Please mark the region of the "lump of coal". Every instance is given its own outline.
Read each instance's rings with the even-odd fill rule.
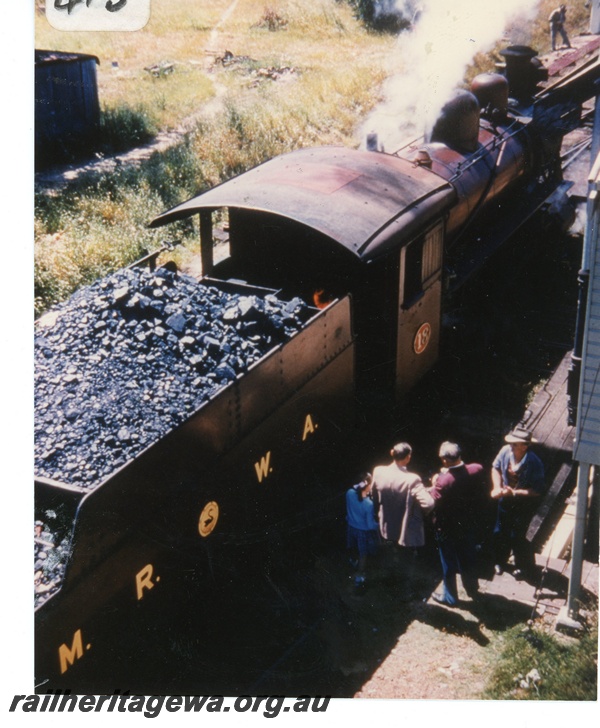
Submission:
[[[64,524],[54,511],[47,511],[44,517],[44,521],[36,520],[34,524],[34,604],[37,608],[53,595],[61,586],[68,558],[71,550],[70,535],[63,535],[65,530]]]
[[[285,341],[301,329],[311,312],[300,298],[286,303],[271,294],[263,298],[226,292],[162,267],[158,270],[124,269],[82,289],[35,324],[35,475],[94,489],[103,479],[190,416],[220,388],[232,382],[276,345]]]

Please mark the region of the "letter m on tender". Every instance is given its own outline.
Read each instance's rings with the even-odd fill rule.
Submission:
[[[70,648],[64,643],[60,646],[58,651],[59,655],[60,671],[62,675],[77,659],[80,659],[83,655],[83,646],[81,628],[74,633],[72,644]]]

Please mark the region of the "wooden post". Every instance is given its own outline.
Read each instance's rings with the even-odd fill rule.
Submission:
[[[200,213],[200,233],[201,255],[202,272],[203,276],[207,276],[211,275],[214,266],[213,253],[212,217],[212,210],[202,210]]]
[[[579,612],[579,597],[581,589],[583,555],[584,541],[587,519],[587,511],[588,491],[590,479],[590,464],[580,462],[578,474],[575,521],[572,549],[567,604],[567,614],[570,619],[577,619]]]

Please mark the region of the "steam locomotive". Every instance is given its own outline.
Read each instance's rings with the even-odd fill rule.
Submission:
[[[212,572],[220,558],[229,564],[247,545],[297,531],[319,520],[340,492],[338,452],[347,447],[349,434],[371,403],[403,398],[438,360],[443,312],[449,297],[478,272],[524,223],[540,210],[552,209],[561,223],[570,221],[559,157],[563,135],[580,124],[582,104],[593,96],[600,69],[597,60],[535,96],[541,72],[526,49],[517,47],[507,51],[507,73],[478,75],[471,87],[448,102],[428,138],[417,140],[391,154],[332,147],[301,149],[270,160],[157,216],[150,224],[155,228],[199,214],[204,285],[247,298],[301,300],[309,312],[299,331],[277,344],[257,361],[226,382],[157,439],[89,487],[36,474],[36,518],[58,512],[66,514],[59,528],[70,544],[58,590],[37,607],[35,617],[35,689],[64,688],[102,692],[108,683],[100,678],[100,666],[152,661],[152,640],[135,656],[116,640],[113,625],[139,623],[171,599],[183,566]],[[228,256],[213,260],[215,212],[227,221]]]

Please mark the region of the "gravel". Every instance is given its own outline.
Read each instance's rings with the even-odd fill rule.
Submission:
[[[50,598],[60,588],[70,551],[70,536],[61,538],[59,534],[64,530],[59,525],[59,517],[55,511],[49,510],[44,513],[44,521],[36,520],[34,524],[34,606],[38,607]]]

